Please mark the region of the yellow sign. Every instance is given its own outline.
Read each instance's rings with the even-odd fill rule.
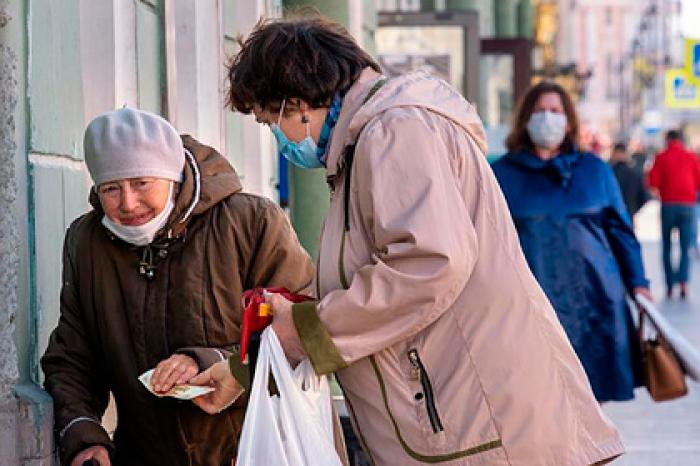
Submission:
[[[685,41],[685,70],[689,81],[696,86],[700,86],[700,39],[693,39],[687,38]]]
[[[668,108],[684,109],[693,108],[700,108],[700,87],[691,83],[685,69],[681,68],[667,69],[665,77],[665,106]]]

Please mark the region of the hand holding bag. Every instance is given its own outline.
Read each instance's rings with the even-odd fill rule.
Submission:
[[[635,297],[636,302],[642,306],[644,312],[660,335],[661,334],[672,349],[680,364],[684,372],[689,379],[700,382],[700,352],[676,329],[669,322],[656,308],[653,303],[642,295],[638,294]]]
[[[685,378],[685,374],[673,350],[662,333],[655,327],[655,338],[648,338],[645,333],[644,323],[647,319],[653,327],[653,321],[647,317],[644,307],[638,306],[640,312],[639,317],[639,335],[642,358],[642,365],[644,373],[644,381],[648,391],[654,401],[666,401],[685,396],[688,392]]]
[[[316,375],[307,358],[293,370],[287,360],[274,330],[269,326],[263,333],[249,401],[243,426],[236,466],[342,466],[334,445],[330,389],[327,377]],[[270,372],[274,377],[279,394],[271,396],[268,390]]]
[[[241,340],[240,359],[243,364],[247,354],[250,341],[253,334],[261,332],[272,323],[272,315],[261,316],[259,313],[259,305],[265,302],[265,293],[275,293],[280,294],[286,299],[294,303],[312,300],[312,298],[308,296],[291,292],[285,288],[266,288],[259,287],[244,292],[242,296],[242,305]]]

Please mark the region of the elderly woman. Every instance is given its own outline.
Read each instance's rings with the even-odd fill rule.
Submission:
[[[513,129],[507,140],[509,153],[493,165],[494,172],[504,192],[527,260],[535,276],[550,300],[570,340],[586,371],[597,399],[601,401],[631,399],[639,374],[635,365],[640,361],[638,343],[625,296],[640,293],[651,299],[640,251],[618,184],[610,167],[595,155],[580,151],[577,146],[578,121],[573,103],[567,93],[556,83],[543,82],[528,90],[515,115]]]
[[[191,465],[212,466],[230,465],[235,455],[245,404],[244,399],[215,416],[209,416],[190,403],[153,396],[138,380],[140,374],[155,367],[152,383],[154,390],[165,393],[175,384],[185,383],[200,371],[238,351],[241,291],[257,286],[281,286],[296,290],[306,287],[312,278],[312,266],[281,210],[268,200],[241,192],[240,180],[231,165],[217,152],[187,136],[181,138],[168,122],[156,115],[127,108],[101,115],[91,122],[85,133],[85,158],[94,186],[89,199],[94,209],[74,221],[66,234],[60,320],[42,360],[46,388],[53,397],[61,460],[63,465],[80,466],[90,458],[103,466]],[[111,390],[116,402],[118,422],[113,442],[100,423]],[[246,369],[238,366],[240,379],[245,379]]]
[[[444,81],[421,71],[387,81],[374,61],[340,26],[321,18],[301,18],[262,23],[247,40],[229,68],[230,102],[236,111],[254,112],[258,121],[271,127],[284,157],[305,168],[324,167],[333,194],[321,239],[316,286],[318,301],[292,305],[277,294],[272,298],[273,326],[291,362],[308,357],[318,374],[335,373],[343,389],[356,433],[373,464],[523,465],[580,466],[610,461],[624,451],[616,431],[600,410],[581,367],[548,300],[528,268],[501,192],[486,159],[484,130],[473,106]],[[212,413],[236,397],[236,381],[222,362],[196,378],[197,383],[212,382],[219,390],[197,402]]]

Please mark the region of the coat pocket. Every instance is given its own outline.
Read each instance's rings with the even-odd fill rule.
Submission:
[[[403,397],[396,392],[397,387],[392,383],[392,378],[386,378],[382,373],[376,355],[371,355],[369,359],[378,383],[382,402],[387,416],[397,440],[405,453],[416,461],[424,463],[438,463],[454,461],[458,459],[481,454],[502,447],[502,442],[496,435],[494,439],[487,438],[483,441],[470,441],[468,431],[457,431],[450,433],[444,429],[443,424],[438,412],[435,397],[435,389],[418,354],[417,361],[421,362],[413,367],[418,369],[417,375],[420,379],[420,365],[426,376],[422,379],[430,389],[431,401],[427,403],[427,395],[423,393],[426,403],[426,410],[430,409],[432,413],[431,426],[434,422],[435,437],[445,439],[448,434],[453,440],[447,443],[441,441],[439,445],[426,443],[425,432],[407,416],[406,411],[399,400]],[[404,396],[404,403],[408,401]]]
[[[427,413],[433,432],[438,433],[444,431],[444,428],[438,412],[432,383],[418,352],[415,348],[410,348],[407,353],[408,358],[419,379],[423,392],[416,395],[420,401],[421,397],[424,401]]]

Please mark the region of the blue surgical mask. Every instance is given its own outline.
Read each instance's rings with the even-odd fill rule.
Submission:
[[[277,141],[279,152],[291,163],[301,168],[311,169],[324,167],[317,154],[317,145],[310,134],[310,123],[306,123],[307,136],[302,141],[298,142],[290,141],[279,126],[283,113],[286,100],[284,98],[280,111],[277,124],[271,124],[271,129]]]

